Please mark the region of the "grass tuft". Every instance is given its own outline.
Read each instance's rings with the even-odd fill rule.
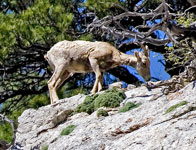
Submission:
[[[48,150],[48,145],[45,145],[41,147],[41,150]]]
[[[71,125],[69,126],[68,126],[62,130],[60,134],[61,136],[68,135],[77,127],[75,125]]]
[[[108,116],[108,112],[106,110],[100,109],[97,111],[97,117],[103,116],[107,117],[105,116]]]
[[[126,112],[132,109],[139,107],[141,104],[142,103],[135,104],[131,102],[126,103],[122,108],[120,108],[118,112]]]
[[[189,102],[185,101],[183,101],[177,104],[172,106],[166,110],[165,114],[169,113],[169,112],[173,111],[179,107],[180,107],[187,104]]]

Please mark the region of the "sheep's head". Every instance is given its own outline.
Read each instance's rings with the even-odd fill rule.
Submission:
[[[135,68],[138,73],[143,77],[145,81],[149,81],[151,79],[150,70],[150,61],[149,54],[149,50],[147,44],[146,46],[142,45],[143,50],[144,48],[144,53],[135,51],[135,53],[134,54],[137,59],[137,62]]]

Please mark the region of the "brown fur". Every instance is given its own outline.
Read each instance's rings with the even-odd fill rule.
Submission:
[[[96,76],[96,80],[94,84],[93,88],[91,92],[93,94],[102,89],[102,72],[114,67],[122,65],[129,65],[135,68],[140,75],[146,80],[150,80],[150,63],[149,56],[148,47],[143,46],[144,54],[142,53],[135,52],[135,56],[125,54],[120,52],[113,46],[108,43],[104,42],[99,42],[77,41],[65,41],[67,40],[56,43],[45,56],[46,59],[54,71],[53,75],[48,82],[49,92],[52,105],[58,98],[56,91],[65,80],[75,73],[79,73],[94,72]]]

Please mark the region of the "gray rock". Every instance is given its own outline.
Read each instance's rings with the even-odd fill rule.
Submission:
[[[110,89],[114,88],[118,88],[121,89],[123,84],[122,82],[115,82],[111,84],[109,84],[108,88]]]
[[[85,113],[81,113],[70,116],[70,114],[76,106],[84,100],[85,96],[81,95],[75,96],[71,98],[62,100],[58,103],[52,106],[46,106],[37,110],[29,109],[24,112],[19,119],[19,124],[16,136],[16,142],[21,144],[23,150],[29,150],[36,147],[40,149],[44,146],[48,145],[48,150],[131,150],[196,150],[196,90],[193,86],[193,83],[191,83],[178,92],[167,95],[163,95],[160,88],[149,91],[144,86],[132,89],[126,92],[127,97],[121,104],[121,108],[126,102],[142,103],[140,106],[124,113],[119,113],[113,110],[108,117],[97,117],[96,112],[90,115]],[[76,125],[76,128],[68,135],[60,136],[61,131],[70,125]],[[185,101],[188,103],[179,107],[170,112],[166,113],[166,110],[175,105]]]

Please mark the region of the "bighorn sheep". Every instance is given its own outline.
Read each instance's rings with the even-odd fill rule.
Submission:
[[[108,43],[104,42],[100,42],[78,41],[66,41],[66,40],[57,43],[49,50],[45,56],[45,58],[54,71],[53,75],[48,82],[49,94],[50,94],[51,104],[52,104],[59,99],[56,92],[56,88],[57,90],[65,80],[75,73],[79,73],[94,72],[96,76],[96,79],[93,88],[91,92],[93,94],[102,89],[102,72],[114,67],[122,65],[129,65],[135,68],[138,73],[146,80],[150,80],[150,63],[148,47],[142,45],[143,50],[144,48],[144,53],[138,52],[133,53],[135,56],[122,53],[113,46]]]

